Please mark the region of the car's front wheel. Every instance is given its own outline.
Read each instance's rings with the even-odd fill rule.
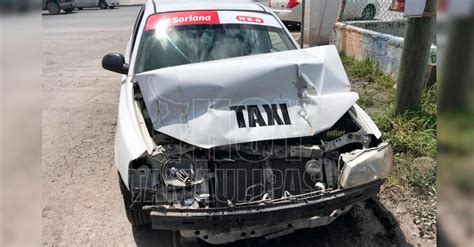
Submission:
[[[364,20],[370,20],[374,19],[374,18],[376,14],[376,7],[372,4],[370,4],[366,6],[363,11],[362,14],[361,18]]]
[[[145,225],[150,223],[150,216],[149,212],[143,210],[135,205],[132,208],[133,200],[131,191],[127,189],[119,173],[119,175],[118,175],[119,179],[119,184],[124,203],[126,214],[129,221],[133,226],[140,226]]]
[[[108,8],[108,4],[104,1],[102,1],[99,3],[99,7],[102,9],[107,9]]]
[[[59,14],[61,10],[58,4],[59,3],[54,2],[50,2],[47,4],[47,8],[48,12],[52,15],[56,15]]]

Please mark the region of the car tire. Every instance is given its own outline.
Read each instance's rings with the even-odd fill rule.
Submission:
[[[65,13],[72,13],[74,9],[75,8],[67,8],[69,9],[64,9]]]
[[[119,179],[119,184],[124,203],[126,214],[127,217],[132,226],[141,226],[149,224],[151,221],[149,212],[145,211],[142,210],[141,207],[131,207],[133,202],[132,195],[131,191],[127,189],[120,175],[121,174],[118,175]]]
[[[113,9],[115,8],[115,6],[111,6],[108,8]]]
[[[288,30],[292,31],[296,31],[300,30],[301,24],[300,22],[288,21],[282,21],[285,26]]]
[[[100,9],[107,9],[108,8],[108,4],[104,1],[100,1],[99,4]]]
[[[366,20],[370,20],[374,19],[374,18],[376,14],[376,9],[375,5],[371,4],[368,4],[364,9],[361,16],[361,19]]]
[[[83,8],[81,6],[80,8],[76,8],[79,10],[83,10]]]
[[[47,5],[47,9],[50,14],[53,15],[57,15],[59,14],[61,10],[59,5],[57,4],[59,3],[53,2],[49,2]]]

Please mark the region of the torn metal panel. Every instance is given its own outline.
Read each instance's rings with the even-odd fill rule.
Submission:
[[[166,68],[142,73],[136,76],[155,130],[196,146],[208,148],[224,145],[256,141],[310,136],[329,128],[351,108],[358,98],[357,94],[350,91],[350,85],[334,45],[304,49],[227,59]]]

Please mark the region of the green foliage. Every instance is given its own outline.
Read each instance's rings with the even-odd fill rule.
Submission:
[[[361,88],[358,90],[360,91],[358,103],[360,105],[363,107],[370,107],[375,106],[376,102],[376,92],[369,87],[365,84],[363,84]]]
[[[391,143],[395,153],[401,153],[416,157],[428,156],[429,157],[435,158],[437,152],[436,129],[436,115],[424,111],[408,112],[402,115],[395,115],[393,112],[393,107],[391,106],[382,112],[373,114],[374,121],[375,121],[380,129],[384,134],[384,138]]]
[[[432,87],[427,89],[424,93],[422,99],[422,110],[436,117],[437,113],[437,84],[435,83]]]
[[[396,164],[391,174],[388,179],[390,184],[405,187],[403,186],[410,185],[413,190],[421,194],[428,195],[436,195],[436,189],[437,171],[436,166],[430,167],[422,167],[415,163],[415,159],[411,156],[407,155],[400,155],[400,154],[394,157],[394,163]]]
[[[437,94],[436,85],[431,88],[426,90],[422,98],[422,109],[418,111],[408,112],[401,115],[395,115],[393,107],[395,92],[395,80],[379,71],[376,65],[369,60],[358,62],[351,58],[342,56],[342,60],[349,78],[354,85],[354,89],[359,93],[360,98],[358,102],[363,108],[376,108],[368,112],[383,133],[385,141],[389,142],[392,146],[395,156],[395,167],[389,179],[390,183],[404,186],[409,185],[414,189],[423,193],[435,193],[436,173],[436,167],[432,167],[428,169],[417,167],[414,163],[415,158],[426,157],[436,158],[437,152]]]
[[[341,58],[349,78],[357,82],[358,81],[366,82],[370,84],[380,90],[389,90],[381,93],[389,93],[393,92],[393,86],[395,83],[393,79],[389,76],[383,74],[382,72],[378,70],[377,66],[368,59],[364,59],[361,63],[349,57],[343,56]]]

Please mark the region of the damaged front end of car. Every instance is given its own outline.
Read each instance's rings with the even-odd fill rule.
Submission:
[[[248,238],[264,236],[270,238],[290,233],[297,229],[326,225],[345,212],[356,202],[375,196],[378,192],[383,179],[389,174],[392,164],[392,152],[389,144],[382,141],[380,132],[364,111],[356,105],[357,95],[349,91],[349,84],[334,47],[319,47],[308,49],[255,56],[251,58],[238,58],[159,70],[136,75],[134,89],[134,99],[141,115],[139,119],[154,148],[129,163],[128,186],[135,202],[130,206],[149,211],[153,229],[179,230],[184,237],[198,237],[210,243],[217,244]],[[235,69],[209,77],[210,71],[221,71],[219,66]],[[272,61],[263,66],[255,66],[260,61]],[[240,79],[233,79],[235,74],[240,74]],[[237,70],[235,64],[242,64]]]

